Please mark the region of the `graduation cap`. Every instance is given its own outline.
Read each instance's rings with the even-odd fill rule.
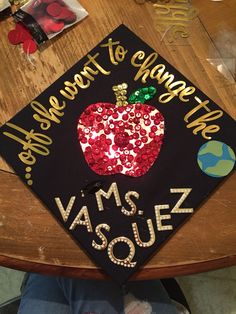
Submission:
[[[26,184],[48,208],[48,209],[86,252],[104,271],[121,284],[128,280],[165,242],[175,231],[188,218],[216,187],[234,169],[236,142],[232,134],[236,134],[235,121],[156,52],[122,24],[53,84],[9,121],[0,128],[0,150],[1,154]]]

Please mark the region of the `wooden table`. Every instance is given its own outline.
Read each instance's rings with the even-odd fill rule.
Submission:
[[[236,8],[235,0],[217,2],[208,0],[196,0],[191,3],[199,10],[199,14],[189,24],[189,36],[185,38],[178,38],[170,44],[166,36],[160,35],[155,27],[157,17],[152,3],[138,4],[133,0],[97,0],[93,1],[81,0],[81,4],[88,10],[89,16],[85,20],[43,46],[29,60],[19,47],[10,45],[7,40],[7,33],[15,26],[11,17],[1,22],[0,33],[1,42],[0,49],[0,124],[3,124],[58,78],[119,24],[124,23],[135,32],[232,116],[236,118],[235,94],[235,69],[225,67],[226,79],[208,60],[221,62],[227,51],[222,50],[222,38],[219,40],[219,34],[227,34],[227,45],[235,46],[235,41],[232,41],[232,33],[236,28],[235,12]],[[4,161],[0,159],[0,265],[27,271],[52,274],[67,275],[85,278],[106,278],[103,272],[87,257],[38,200],[24,185]],[[234,172],[214,193],[191,218],[135,276],[134,279],[143,279],[183,275],[215,269],[236,264],[236,176]],[[236,56],[227,54],[227,58],[236,58]]]

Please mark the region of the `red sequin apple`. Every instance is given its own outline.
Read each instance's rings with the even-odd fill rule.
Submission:
[[[118,106],[116,104],[99,102],[88,106],[79,118],[77,128],[79,141],[86,161],[91,169],[96,173],[100,175],[110,175],[119,173],[133,177],[138,177],[144,175],[151,167],[157,158],[160,152],[163,140],[164,132],[164,119],[161,113],[153,106],[141,103],[135,103]],[[149,95],[146,99],[150,99]]]

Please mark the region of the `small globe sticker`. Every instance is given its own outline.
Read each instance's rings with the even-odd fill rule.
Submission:
[[[233,170],[236,158],[234,152],[231,147],[223,142],[213,140],[209,141],[201,146],[198,152],[197,159],[198,164],[201,170],[206,174],[212,177],[220,178],[225,176],[229,174]]]

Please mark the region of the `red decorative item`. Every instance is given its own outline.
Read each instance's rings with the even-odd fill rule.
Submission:
[[[56,2],[49,4],[46,9],[46,11],[50,16],[55,17],[59,16],[62,10],[62,9],[61,5]]]
[[[15,45],[21,43],[22,43],[27,40],[32,38],[32,37],[29,31],[25,28],[23,24],[19,23],[17,23],[14,30],[11,30],[8,34],[8,39],[11,44]]]
[[[33,39],[29,39],[25,41],[24,41],[23,45],[23,49],[25,53],[30,54],[34,53],[37,49],[37,46],[34,40]]]
[[[65,24],[71,24],[75,22],[77,18],[76,14],[73,11],[64,1],[60,0],[42,0],[38,2],[38,4],[34,1],[25,9],[29,14],[33,16],[36,21],[42,28],[46,35],[50,35],[61,32],[65,28]]]
[[[57,16],[56,19],[60,19],[64,21],[66,23],[73,23],[76,19],[76,15],[70,10],[68,8],[64,7],[65,8],[62,8],[60,15]]]
[[[56,23],[48,16],[42,16],[44,17],[40,17],[40,19],[38,21],[39,24],[43,30],[46,34],[50,34],[52,32],[51,29],[52,28],[54,23]]]
[[[53,22],[55,23],[51,24],[50,29],[53,33],[60,32],[64,27],[64,22],[57,22],[59,23]]]
[[[89,105],[81,115],[78,122],[77,128],[79,141],[86,160],[90,168],[99,175],[110,175],[119,173],[134,177],[138,177],[146,174],[157,158],[160,152],[163,140],[164,132],[164,119],[161,113],[154,107],[146,104],[138,103],[119,106],[115,104],[101,102]]]
[[[23,45],[22,46],[25,53],[30,54],[34,53],[37,49],[37,46],[32,37],[32,36],[26,27],[21,23],[17,23],[14,30],[11,30],[8,34],[8,39],[11,44],[15,45],[20,44],[22,43]]]
[[[9,31],[8,35],[8,39],[11,44],[16,45],[20,43],[21,43],[20,34],[19,32],[15,30],[10,30],[12,31]]]

